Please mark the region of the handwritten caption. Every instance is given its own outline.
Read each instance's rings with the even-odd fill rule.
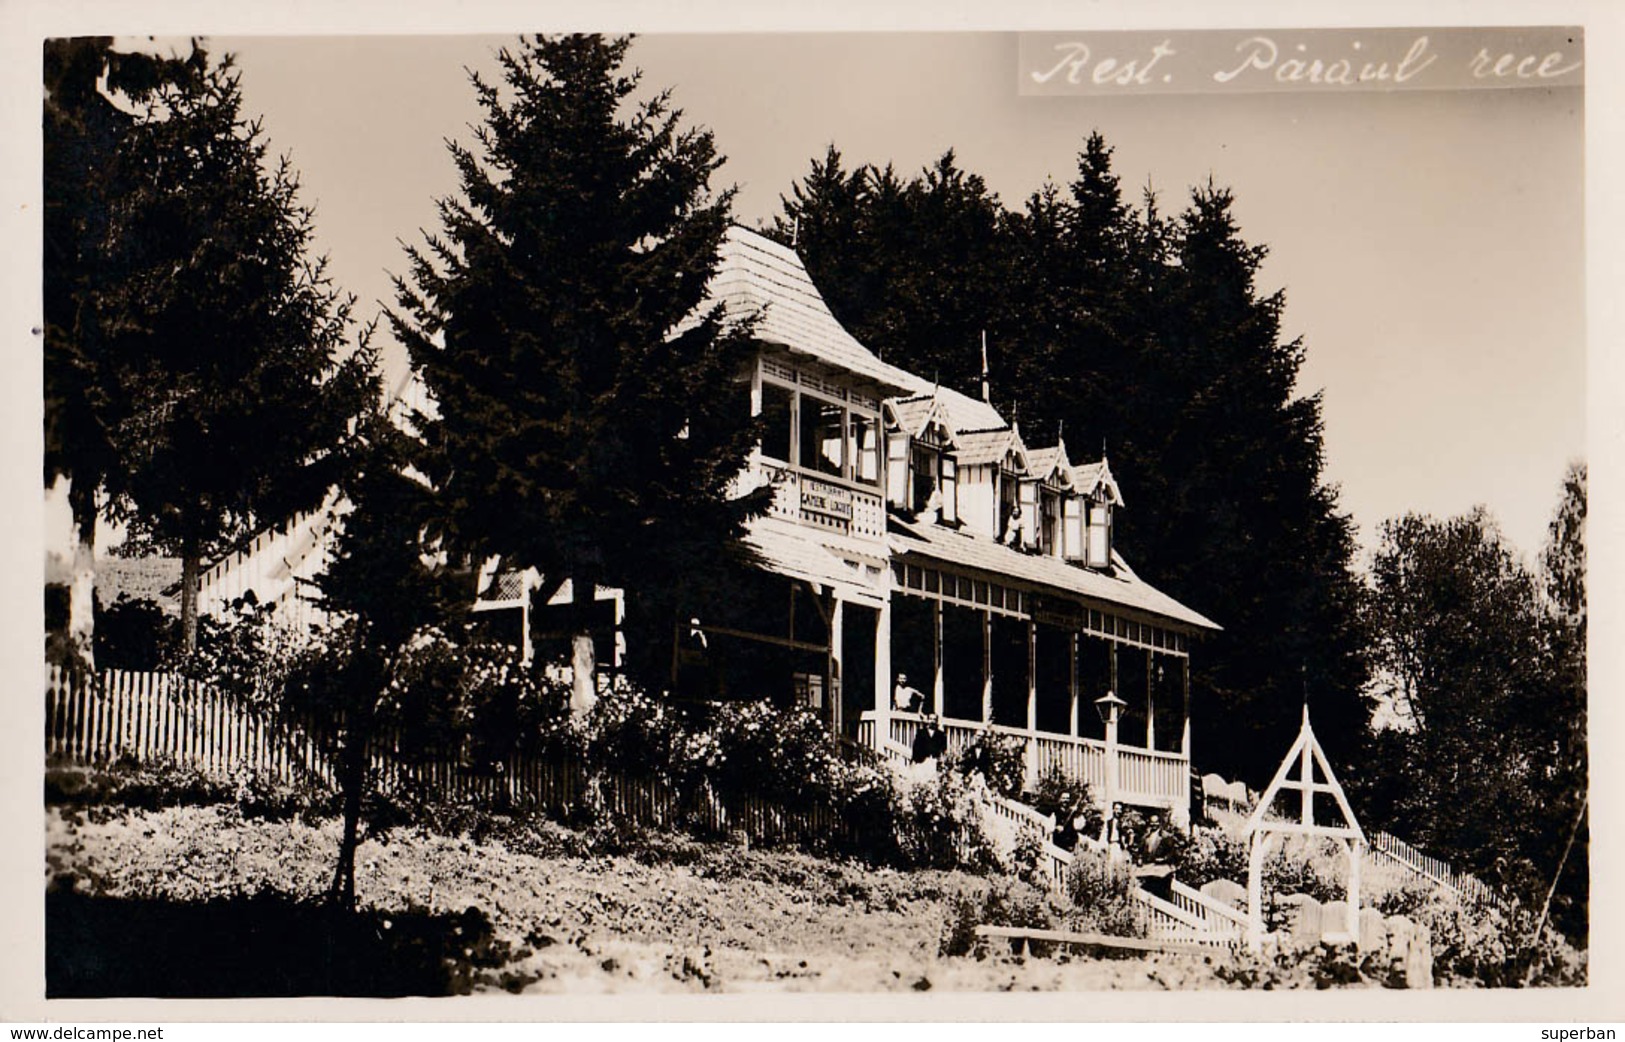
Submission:
[[[1583,30],[1576,28],[1444,28],[1225,32],[1205,30],[1185,33],[1115,32],[1089,34],[1023,33],[1020,42],[1020,89],[1023,94],[1188,93],[1300,90],[1447,90],[1520,87],[1569,87],[1583,85]]]

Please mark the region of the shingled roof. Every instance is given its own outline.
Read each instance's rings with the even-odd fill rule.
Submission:
[[[1196,629],[1219,630],[1218,624],[1144,582],[1125,566],[1115,567],[1110,575],[1094,570],[1077,567],[1052,557],[1022,553],[987,538],[969,532],[926,523],[910,523],[894,516],[889,541],[894,554],[918,556],[982,572],[993,578],[1007,577],[1090,601],[1130,608]],[[1114,565],[1122,565],[1121,559],[1114,554]]]
[[[957,457],[960,466],[975,466],[1002,461],[1013,450],[1026,462],[1028,455],[1017,431],[1007,425],[990,429],[961,431],[956,439],[958,448]]]
[[[795,251],[738,226],[727,229],[721,246],[718,265],[702,308],[721,301],[729,318],[756,317],[755,336],[761,342],[780,346],[794,355],[807,356],[865,378],[879,386],[883,395],[917,393],[930,390],[899,368],[886,364],[848,333],[834,317]]]
[[[1067,458],[1064,442],[1059,442],[1056,446],[1027,450],[1028,476],[1042,480],[1047,479],[1057,471],[1062,475],[1064,484],[1071,484],[1073,471]]]
[[[1110,471],[1108,462],[1104,458],[1097,462],[1077,465],[1072,468],[1073,487],[1082,495],[1093,495],[1098,490],[1104,490],[1108,502],[1120,507],[1125,505],[1120,490]]]

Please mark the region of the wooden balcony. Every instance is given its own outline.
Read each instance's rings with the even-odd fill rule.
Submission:
[[[886,515],[884,502],[878,490],[865,490],[843,481],[807,474],[786,465],[754,457],[736,483],[737,494],[748,492],[765,485],[775,486],[776,493],[768,514],[810,527],[865,539],[882,540],[886,530]]]
[[[1182,754],[1116,745],[1116,791],[1109,797],[1125,805],[1186,811],[1189,791],[1189,761]],[[1027,783],[1031,785],[1053,764],[1058,764],[1068,777],[1086,782],[1097,802],[1108,800],[1107,744],[1103,741],[997,725],[984,725],[992,733],[1024,740],[1027,748]],[[925,718],[919,714],[891,711],[884,714],[871,710],[860,715],[859,742],[871,748],[882,749],[876,730],[884,716],[893,748],[911,749],[915,735]],[[946,734],[949,754],[962,753],[984,728],[982,722],[943,718],[938,721]]]

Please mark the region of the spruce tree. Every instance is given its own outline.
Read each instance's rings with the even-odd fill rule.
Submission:
[[[313,214],[297,200],[297,180],[286,158],[270,168],[262,128],[242,115],[238,77],[229,56],[181,82],[158,87],[117,149],[116,185],[100,250],[99,286],[94,299],[100,332],[92,408],[121,417],[117,428],[106,430],[117,465],[105,474],[114,515],[128,524],[134,540],[182,557],[182,627],[187,653],[195,644],[200,560],[226,550],[238,539],[319,505],[334,478],[337,446],[370,393],[364,358],[345,355],[351,301],[340,296],[325,274],[325,259],[310,260]]]
[[[120,142],[136,120],[112,99],[117,95],[139,104],[163,83],[174,84],[200,72],[203,54],[194,46],[189,59],[168,59],[113,50],[111,38],[52,38],[44,43],[43,159],[44,163],[44,480],[47,488],[65,477],[73,529],[73,556],[67,631],[76,658],[93,668],[94,570],[97,499],[106,475],[118,467],[110,436],[123,423],[123,399],[103,392],[107,358],[94,298],[106,274],[100,260],[116,186]]]
[[[1352,523],[1336,509],[1335,491],[1322,482],[1323,436],[1319,395],[1297,396],[1295,382],[1306,350],[1301,341],[1281,338],[1282,292],[1263,294],[1255,282],[1267,249],[1244,241],[1234,217],[1232,194],[1211,184],[1195,190],[1170,232],[1175,264],[1164,265],[1151,293],[1157,303],[1153,328],[1140,346],[1121,457],[1113,452],[1114,472],[1148,507],[1122,528],[1124,552],[1142,574],[1174,596],[1214,614],[1226,629],[1200,646],[1194,676],[1210,698],[1193,722],[1194,744],[1205,768],[1262,785],[1296,732],[1306,697],[1324,748],[1335,764],[1348,764],[1366,724],[1358,611],[1360,589],[1348,566],[1353,554]]]
[[[440,201],[442,232],[409,251],[410,277],[396,280],[399,308],[390,318],[437,408],[419,420],[431,455],[425,468],[441,490],[447,548],[476,560],[500,554],[508,565],[536,567],[548,580],[543,599],[567,577],[573,583],[575,704],[583,710],[596,696],[590,608],[599,583],[666,593],[669,606],[683,582],[714,568],[751,513],[766,508],[762,494],[731,501],[726,493],[755,440],[743,377],[751,349],[748,328],[725,322],[721,306],[700,310],[729,218],[732,190],[711,194],[708,182],[721,163],[709,131],[684,128],[665,91],[633,105],[639,74],[621,71],[630,41],[593,36],[535,37],[498,52],[502,83],[471,76],[484,116],[473,147],[449,145],[462,182],[460,196]]]

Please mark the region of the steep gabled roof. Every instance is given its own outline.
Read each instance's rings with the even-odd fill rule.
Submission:
[[[1107,503],[1120,507],[1125,505],[1119,488],[1110,471],[1108,462],[1103,458],[1097,462],[1072,466],[1072,480],[1074,489],[1081,494],[1088,496],[1103,494]]]
[[[884,394],[920,392],[919,382],[896,367],[886,364],[848,333],[833,316],[795,251],[741,227],[730,227],[724,235],[718,265],[700,310],[722,302],[729,318],[756,317],[755,336],[759,340],[865,378],[878,385]],[[678,326],[683,329],[692,319]]]
[[[957,458],[960,466],[973,466],[1002,462],[1010,453],[1015,453],[1024,471],[1029,465],[1029,455],[1016,430],[1009,426],[1000,426],[992,429],[976,430],[961,430],[957,437]]]
[[[946,431],[949,444],[957,445],[953,423],[945,405],[937,394],[928,395],[915,395],[910,397],[889,399],[884,403],[891,414],[899,430],[912,438],[918,438],[935,423]]]
[[[1068,461],[1064,440],[1054,446],[1027,450],[1028,478],[1046,481],[1055,479],[1054,483],[1067,487],[1073,484],[1073,470]]]

